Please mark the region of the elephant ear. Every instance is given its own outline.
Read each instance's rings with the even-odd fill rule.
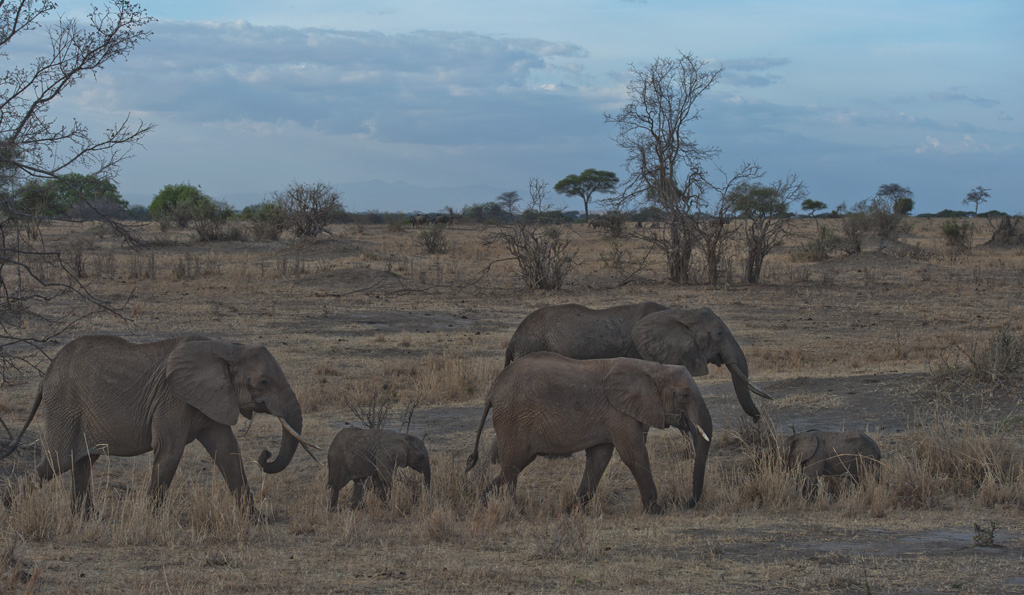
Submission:
[[[603,380],[609,402],[613,408],[651,427],[663,430],[666,426],[666,417],[655,381],[647,369],[650,363],[628,358],[619,358],[611,367]]]
[[[230,370],[230,362],[236,349],[235,345],[218,341],[205,340],[184,342],[174,349],[168,357],[165,369],[165,375],[168,385],[177,397],[197,409],[215,422],[230,426],[237,422],[239,414],[239,403]]]
[[[664,364],[682,365],[695,377],[707,375],[708,369],[705,357],[707,346],[701,344],[696,330],[685,319],[683,310],[671,309],[653,313],[644,317],[633,327],[632,340],[643,359]]]
[[[796,468],[801,466],[809,460],[814,454],[817,449],[818,443],[818,439],[816,435],[805,433],[791,436],[785,441],[788,448],[788,454],[787,461],[790,467]]]

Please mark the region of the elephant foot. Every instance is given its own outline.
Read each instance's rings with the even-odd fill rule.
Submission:
[[[661,515],[665,513],[665,512],[661,505],[656,501],[649,503],[644,505],[644,514]]]

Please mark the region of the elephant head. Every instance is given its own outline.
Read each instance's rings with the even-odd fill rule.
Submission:
[[[428,452],[422,440],[413,436],[408,435],[404,435],[404,440],[406,444],[405,459],[404,464],[399,464],[395,466],[406,466],[422,474],[424,482],[424,486],[429,489],[431,478],[431,468]]]
[[[695,450],[693,474],[693,495],[686,506],[693,507],[701,497],[713,428],[711,416],[700,391],[687,368],[677,365],[663,365],[641,360],[620,358],[611,368],[603,380],[608,392],[608,400],[614,408],[651,427],[662,429],[672,426],[689,435]]]
[[[751,398],[751,391],[767,399],[772,399],[769,395],[749,381],[747,361],[738,343],[724,322],[709,308],[691,310],[675,309],[662,310],[645,316],[633,328],[632,339],[638,351],[644,359],[665,364],[682,365],[695,377],[708,374],[707,364],[725,365],[730,371],[735,392],[744,411],[757,422],[761,414]]]
[[[237,422],[239,413],[250,419],[254,413],[267,413],[278,418],[283,426],[281,448],[273,461],[268,460],[272,454],[264,449],[257,460],[265,473],[279,473],[289,464],[299,444],[308,445],[300,434],[303,424],[302,413],[297,399],[277,361],[265,347],[244,345],[217,341],[203,340],[181,343],[168,357],[165,373],[168,384],[177,396],[215,421],[230,426]]]
[[[783,452],[785,456],[787,464],[790,468],[798,469],[802,468],[805,463],[810,460],[818,448],[819,439],[812,433],[801,433],[792,435],[786,438],[783,445]]]

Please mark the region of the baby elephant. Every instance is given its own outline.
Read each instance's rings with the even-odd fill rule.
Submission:
[[[864,433],[859,431],[829,432],[813,430],[787,437],[784,443],[783,453],[790,468],[800,468],[806,477],[808,485],[813,485],[820,476],[840,476],[848,473],[855,481],[859,481],[865,472],[869,471],[877,475],[881,452],[875,441]]]
[[[405,434],[389,430],[348,427],[338,432],[329,449],[327,457],[329,474],[328,485],[331,489],[330,510],[336,510],[340,490],[351,481],[355,481],[350,505],[354,510],[361,501],[364,483],[368,479],[372,480],[374,490],[383,502],[391,488],[395,468],[409,467],[423,474],[425,487],[429,489],[431,472],[428,452],[421,439]]]

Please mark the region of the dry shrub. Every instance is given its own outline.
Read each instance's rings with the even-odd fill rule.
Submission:
[[[478,506],[471,510],[468,520],[469,530],[472,535],[479,537],[490,537],[505,528],[517,522],[522,517],[522,510],[515,497],[509,490],[503,488],[490,492],[482,506]]]
[[[426,516],[423,525],[423,529],[428,539],[435,543],[461,543],[463,535],[462,528],[455,511],[452,507],[442,502],[437,502]]]
[[[426,230],[421,231],[417,237],[417,242],[424,250],[426,254],[444,254],[450,251],[452,246],[447,237],[445,231],[445,226],[442,224],[433,224]]]
[[[541,560],[559,560],[581,562],[592,560],[596,557],[598,550],[598,544],[595,534],[593,525],[595,521],[586,514],[578,511],[571,514],[562,515],[549,522],[542,528],[535,528],[535,549],[534,558]]]

